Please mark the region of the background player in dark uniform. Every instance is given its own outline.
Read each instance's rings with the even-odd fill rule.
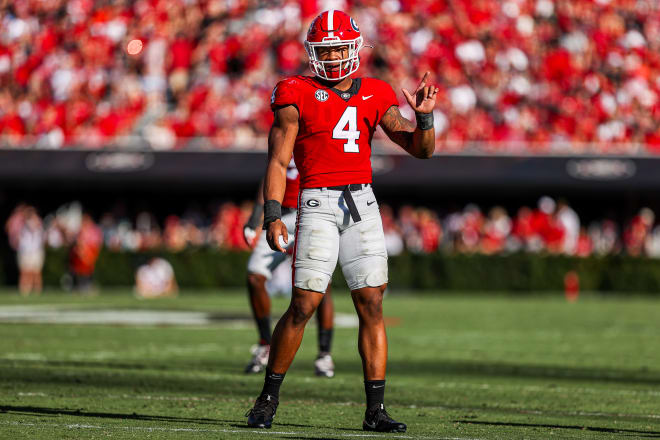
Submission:
[[[262,224],[263,200],[263,188],[261,184],[252,215],[243,229],[245,241],[253,250],[248,263],[247,285],[250,305],[259,335],[259,342],[253,349],[252,357],[245,369],[245,373],[259,373],[264,370],[268,362],[271,340],[270,316],[271,312],[271,301],[266,288],[266,283],[272,276],[273,272],[279,265],[284,264],[288,261],[287,254],[272,250],[266,241],[265,234],[259,234],[258,230]],[[324,298],[317,310],[318,342],[319,352],[315,361],[314,366],[316,375],[330,378],[334,376],[334,363],[330,354],[333,331],[334,311],[329,284]],[[286,188],[282,204],[283,209],[282,221],[290,228],[295,228],[295,222],[297,215],[297,205],[299,189],[299,173],[292,159],[286,173]],[[287,248],[287,253],[293,250],[293,241]]]
[[[324,292],[338,260],[349,286],[360,324],[358,347],[362,360],[367,405],[363,430],[404,433],[407,425],[394,421],[385,411],[384,396],[387,355],[387,341],[382,312],[382,298],[387,282],[387,257],[380,214],[371,186],[371,140],[377,126],[381,126],[388,136],[410,154],[419,158],[430,158],[436,148],[432,113],[438,88],[427,85],[428,72],[413,93],[403,92],[408,103],[416,113],[417,125],[401,116],[395,93],[387,83],[373,78],[350,78],[359,66],[359,54],[363,41],[356,22],[341,11],[329,10],[317,17],[310,26],[305,45],[315,77],[296,76],[282,81],[275,88],[271,101],[275,119],[269,135],[269,158],[264,187],[264,225],[270,247],[284,252],[280,240],[288,241],[288,230],[281,220],[281,201],[284,195],[286,168],[293,153],[301,178],[301,187],[294,254],[294,290],[289,308],[275,328],[264,386],[261,394],[248,414],[248,426],[270,428],[279,402],[279,388],[301,342],[305,325],[322,299]]]

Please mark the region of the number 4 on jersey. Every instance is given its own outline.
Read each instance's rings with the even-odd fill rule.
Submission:
[[[349,106],[344,112],[333,130],[333,139],[344,139],[348,141],[344,145],[344,152],[351,153],[359,153],[359,146],[356,141],[360,137],[360,133],[357,129],[357,107]]]

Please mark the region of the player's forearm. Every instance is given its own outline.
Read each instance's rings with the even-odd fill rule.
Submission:
[[[286,171],[292,155],[294,146],[298,131],[298,109],[294,106],[288,106],[275,111],[274,115],[275,119],[270,131],[268,141],[268,164],[264,183],[263,194],[265,203],[272,200],[282,203],[286,186]]]
[[[426,159],[431,158],[435,150],[435,132],[434,128],[422,130],[418,125],[413,133],[411,141],[412,145],[410,151],[415,158]]]
[[[264,182],[264,210],[263,229],[268,229],[273,222],[281,219],[282,213],[281,203],[283,199],[286,185],[286,170],[276,158],[271,157],[269,161]]]
[[[435,132],[433,126],[433,118],[431,113],[421,116],[417,115],[417,123],[416,123],[405,118],[401,115],[397,106],[391,106],[383,117],[380,124],[389,138],[414,157],[424,159],[429,158],[433,155],[435,148]]]
[[[286,186],[286,174],[287,166],[281,164],[277,159],[271,159],[268,164],[263,187],[263,196],[264,200],[275,200],[281,203],[283,199]]]
[[[435,150],[435,132],[433,128],[423,130],[419,127],[415,127],[413,122],[406,120],[408,126],[390,134],[390,138],[399,145],[406,151],[413,156],[417,158],[424,159],[430,158],[433,154]]]

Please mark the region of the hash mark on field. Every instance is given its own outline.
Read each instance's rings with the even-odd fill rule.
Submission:
[[[477,438],[449,437],[435,437],[385,434],[358,434],[336,433],[322,433],[314,432],[313,434],[303,431],[273,431],[242,429],[215,429],[181,428],[148,427],[138,426],[132,427],[122,426],[73,424],[37,423],[11,422],[0,422],[0,425],[8,425],[25,427],[28,426],[39,428],[44,427],[57,427],[69,429],[110,429],[132,431],[157,432],[181,432],[204,433],[221,433],[234,434],[251,433],[265,435],[312,435],[315,437],[323,438],[332,436],[336,437],[351,438],[391,438],[415,440],[485,440]]]

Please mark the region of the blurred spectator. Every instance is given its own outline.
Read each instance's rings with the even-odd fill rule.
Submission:
[[[555,217],[559,226],[563,231],[563,243],[561,248],[562,252],[568,255],[572,255],[577,253],[578,242],[580,237],[580,221],[576,212],[569,206],[565,200],[559,200]]]
[[[534,235],[532,224],[532,211],[528,206],[524,206],[518,209],[516,217],[513,220],[511,233],[511,237],[509,241],[509,246],[513,251],[524,250],[529,250],[533,251],[535,250],[532,245],[533,241],[532,239]]]
[[[22,229],[25,222],[25,214],[28,207],[25,203],[19,203],[14,209],[8,218],[5,226],[5,230],[7,234],[10,246],[14,249],[18,249],[20,233]]]
[[[103,243],[103,235],[101,229],[94,222],[89,214],[83,214],[81,220],[80,227],[74,244],[71,250],[69,262],[74,289],[87,293],[92,290],[92,278],[97,260]]]
[[[484,217],[479,207],[473,204],[470,204],[465,207],[463,216],[460,222],[460,230],[459,239],[456,244],[456,251],[463,252],[469,253],[478,252],[481,247],[480,245],[481,233],[484,223]]]
[[[387,254],[391,256],[395,256],[401,254],[404,250],[404,243],[400,229],[395,220],[392,208],[388,205],[381,205],[380,209],[383,227]]]
[[[532,213],[532,218],[533,240],[540,240],[540,244],[541,248],[545,247],[550,253],[558,253],[562,252],[562,246],[564,239],[565,231],[558,222],[556,217],[557,207],[556,202],[548,196],[544,196],[539,199],[538,204],[538,209]]]
[[[442,238],[442,229],[436,214],[430,210],[426,209],[420,209],[419,214],[417,227],[420,232],[422,243],[422,253],[430,253],[438,251],[439,244]]]
[[[5,146],[54,148],[82,145],[95,148],[127,145],[123,137],[139,136],[155,149],[180,148],[194,138],[204,137],[204,148],[266,148],[266,144],[255,140],[266,135],[271,119],[268,97],[279,76],[309,72],[301,41],[310,21],[326,3],[308,1],[234,2],[190,0],[115,2],[53,0],[48,2],[0,2],[0,140]],[[660,149],[660,4],[653,0],[554,1],[550,0],[451,0],[439,1],[334,2],[357,19],[368,47],[363,50],[360,75],[382,77],[398,89],[416,84],[418,71],[431,70],[440,89],[439,105],[434,114],[442,151],[478,150],[495,153],[658,153]],[[138,50],[128,51],[129,42],[139,40]]]
[[[148,263],[140,266],[136,272],[136,280],[135,289],[136,295],[140,298],[173,297],[178,295],[178,287],[173,269],[170,263],[162,258],[152,258]]]
[[[588,229],[588,233],[592,243],[593,243],[593,250],[596,255],[606,255],[618,253],[620,250],[620,242],[619,227],[613,220],[604,220],[600,222],[595,222],[590,225]]]
[[[638,256],[643,254],[647,240],[649,237],[654,224],[655,218],[653,211],[645,207],[640,210],[627,227],[624,233],[624,241],[627,253],[634,256]]]
[[[412,206],[406,205],[399,210],[399,223],[405,246],[408,251],[415,253],[420,253],[422,250],[422,239],[417,226],[418,224],[418,213]]]
[[[587,257],[593,254],[593,243],[587,231],[584,227],[580,227],[578,238],[577,240],[574,255],[581,257]]]
[[[240,250],[248,250],[248,247],[243,238],[243,227],[250,215],[252,209],[250,203],[246,203],[241,207],[229,202],[220,206],[213,223],[211,227],[212,235],[214,244],[219,247]]]
[[[45,243],[44,230],[42,221],[34,208],[23,204],[19,204],[8,219],[6,226],[10,244],[17,251],[17,262],[19,270],[19,288],[21,295],[27,296],[31,293],[40,294],[42,289],[42,270],[44,262],[45,252],[44,247]]]
[[[483,228],[483,234],[481,250],[484,254],[492,254],[501,252],[505,249],[506,240],[510,233],[512,228],[512,223],[504,208],[497,206],[492,208],[486,221]]]

